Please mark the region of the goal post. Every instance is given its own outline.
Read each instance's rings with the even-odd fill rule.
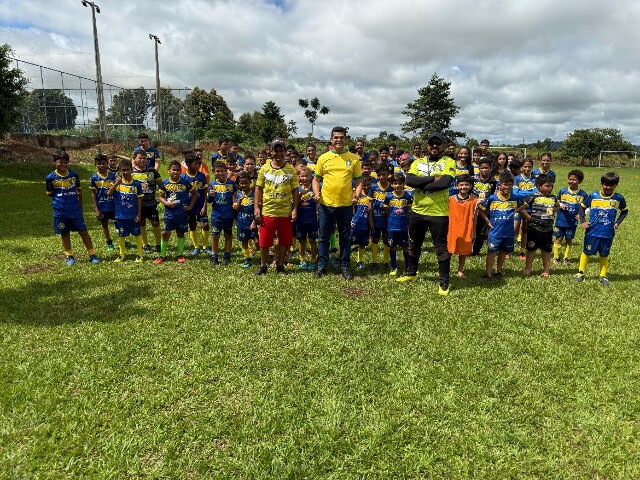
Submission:
[[[634,169],[636,166],[637,152],[635,151],[606,151],[602,150],[604,151],[600,151],[598,159],[598,168],[602,168],[602,160],[603,154],[625,154],[631,160],[630,154],[633,154],[632,165]]]

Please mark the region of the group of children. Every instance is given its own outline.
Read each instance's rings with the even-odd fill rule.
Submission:
[[[589,255],[600,255],[600,283],[607,285],[608,256],[614,234],[627,213],[625,198],[614,191],[619,181],[618,175],[610,171],[601,177],[601,191],[588,194],[579,187],[585,176],[580,170],[569,171],[567,185],[554,196],[555,173],[550,170],[551,155],[545,152],[540,159],[540,168],[534,170],[534,158],[526,157],[523,161],[504,153],[483,155],[482,150],[462,147],[453,155],[456,160],[456,176],[450,188],[448,251],[459,256],[457,276],[463,278],[466,257],[479,254],[486,242],[487,250],[485,280],[502,277],[504,263],[519,241],[521,259],[525,260],[523,275],[530,276],[537,249],[541,251],[544,278],[549,276],[551,261],[568,264],[578,223],[587,229],[576,281],[583,281]],[[192,256],[207,252],[212,266],[220,264],[220,237],[224,237],[222,265],[230,265],[235,221],[237,239],[242,245],[242,267],[250,267],[254,250],[258,250],[259,210],[255,198],[260,169],[272,157],[267,149],[260,152],[257,160],[251,153],[241,158],[227,139],[220,139],[220,149],[212,156],[213,180],[199,150],[186,152],[183,163],[173,159],[168,166],[168,178],[162,179],[157,169],[158,151],[141,141],[131,160],[113,155],[95,157],[96,172],[90,179],[95,216],[101,223],[108,250],[115,251],[108,224],[114,220],[119,241],[116,262],[125,261],[128,235],[134,236],[136,248],[135,262],[142,262],[145,254],[155,254],[154,265],[166,262],[171,232],[175,230],[177,238],[176,262],[185,263],[185,234],[188,230],[193,245]],[[358,151],[362,164],[362,193],[354,205],[351,236],[352,246],[357,249],[357,270],[365,269],[365,250],[371,244],[371,270],[385,269],[393,277],[398,273],[397,249],[402,249],[406,260],[408,244],[408,221],[413,199],[413,191],[405,185],[405,174],[420,151],[395,157],[384,147],[379,153]],[[47,193],[53,197],[54,231],[61,236],[67,265],[75,263],[70,238],[70,231],[79,231],[92,263],[99,262],[82,216],[82,201],[79,176],[68,168],[69,154],[58,151],[54,156],[55,170],[46,177]],[[315,197],[311,184],[317,149],[310,143],[304,156],[287,147],[285,161],[295,168],[297,214],[292,235],[298,240],[299,266],[300,270],[313,270],[317,259],[318,217]],[[145,224],[150,223],[156,245],[150,245]],[[161,229],[157,203],[165,206]],[[383,241],[383,259],[380,263],[379,245]],[[262,179],[269,176],[269,168],[264,168]],[[284,252],[285,262],[294,250]],[[567,244],[561,258],[562,241]]]

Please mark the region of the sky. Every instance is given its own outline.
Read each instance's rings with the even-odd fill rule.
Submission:
[[[575,129],[602,127],[619,129],[633,144],[640,144],[640,70],[637,53],[640,42],[640,2],[625,0],[377,0],[141,0],[133,1],[97,0],[101,13],[96,16],[104,81],[121,87],[155,86],[154,44],[147,34],[158,34],[161,86],[217,89],[238,119],[240,113],[258,111],[265,102],[273,99],[287,119],[297,121],[299,136],[311,131],[297,99],[318,97],[332,112],[317,119],[315,134],[327,136],[334,125],[349,126],[352,136],[377,136],[380,131],[399,134],[406,104],[416,99],[418,88],[427,85],[434,72],[451,83],[451,95],[460,110],[451,127],[477,139],[488,138],[492,144],[528,143],[547,138],[562,140]],[[9,43],[19,59],[95,79],[91,10],[82,6],[81,0],[3,0],[0,4],[0,43]]]

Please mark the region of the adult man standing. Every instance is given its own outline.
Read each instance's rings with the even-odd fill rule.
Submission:
[[[364,139],[362,138],[358,138],[355,145],[356,152],[361,162],[368,160],[368,154],[365,150],[364,143]]]
[[[481,154],[481,158],[485,158],[488,155],[490,143],[488,139],[483,139],[480,144]]]
[[[151,146],[148,134],[141,132],[138,136],[138,140],[139,146],[135,148],[133,153],[134,157],[136,152],[140,150],[144,151],[147,156],[147,168],[154,168],[155,170],[159,169],[160,158],[160,154],[156,147]]]
[[[397,279],[398,282],[408,282],[416,279],[419,260],[422,246],[427,230],[430,231],[438,263],[439,279],[440,284],[438,293],[446,296],[449,292],[450,255],[447,249],[447,240],[449,215],[448,198],[449,188],[455,176],[456,162],[444,154],[447,138],[440,132],[434,132],[428,136],[429,155],[413,162],[406,177],[406,185],[415,188],[414,202],[409,220],[409,253],[405,274]]]
[[[350,270],[350,257],[351,253],[350,236],[353,203],[359,196],[362,190],[361,179],[361,164],[357,154],[351,153],[345,148],[347,130],[343,127],[337,126],[332,129],[331,136],[332,149],[320,156],[316,165],[312,186],[316,202],[319,202],[319,221],[318,260],[316,277],[320,278],[326,274],[329,255],[330,237],[337,224],[340,250],[340,262],[342,278],[350,280],[354,277]],[[355,192],[353,192],[352,184],[355,179]]]

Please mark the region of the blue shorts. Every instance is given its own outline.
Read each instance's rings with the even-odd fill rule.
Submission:
[[[575,237],[576,231],[576,227],[563,227],[555,226],[553,232],[554,238],[564,238],[567,240],[571,240]]]
[[[116,220],[115,223],[116,230],[119,237],[126,237],[130,235],[137,236],[141,234],[140,224],[132,219],[124,219],[122,220]]]
[[[384,241],[384,238],[388,236],[387,231],[388,231],[386,226],[382,227],[378,226],[374,226],[374,230],[371,236],[372,238],[372,243],[377,244],[380,240],[381,236],[382,237],[385,244],[386,245],[388,245],[388,241]]]
[[[493,237],[489,234],[487,243],[488,247],[487,253],[494,253],[501,252],[512,253],[514,250],[514,237]]]
[[[258,239],[258,230],[256,229],[253,230],[248,228],[237,229],[237,240],[243,242],[243,241],[247,241],[253,239]]]
[[[163,219],[163,231],[174,231],[183,233],[188,231],[188,215],[180,215],[176,216],[167,218],[166,215]]]
[[[351,241],[352,245],[365,246],[369,245],[369,230],[353,230],[351,233]]]
[[[399,247],[403,248],[408,246],[408,233],[407,229],[402,231],[388,231],[388,243],[389,247]]]
[[[319,227],[317,222],[313,223],[301,223],[297,222],[297,227],[296,238],[299,240],[314,239],[318,239],[318,233]]]
[[[201,223],[209,223],[209,219],[207,215],[202,215],[198,212],[200,211],[194,211],[192,210],[188,212],[189,223],[190,222],[191,223],[194,221]]]
[[[593,237],[589,235],[585,235],[584,242],[583,252],[587,255],[594,255],[597,253],[602,257],[608,257],[609,255],[613,239],[614,238],[605,238]]]
[[[105,211],[100,211],[102,217],[100,220],[100,222],[104,223],[109,221],[110,220],[115,220],[115,211],[109,211],[103,212]]]
[[[211,217],[211,236],[218,236],[222,231],[226,235],[231,235],[232,233],[233,224],[234,218],[217,218]]]
[[[53,221],[54,225],[54,232],[57,234],[66,234],[72,231],[82,232],[87,231],[86,225],[83,218],[82,214],[76,216],[70,217],[54,217]]]

